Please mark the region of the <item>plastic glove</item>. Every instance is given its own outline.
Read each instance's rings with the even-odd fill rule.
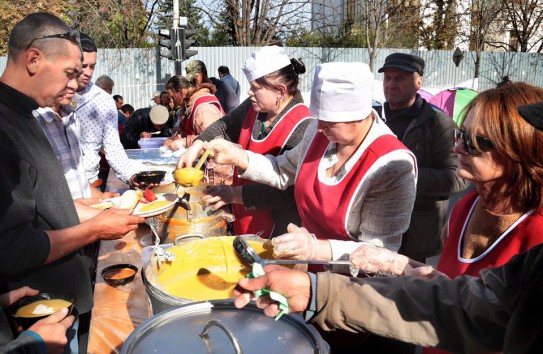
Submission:
[[[180,149],[181,148],[185,148],[186,144],[186,139],[184,138],[170,138],[166,139],[163,145],[165,147],[171,150],[175,151]]]
[[[187,148],[179,158],[176,167],[178,169],[188,167],[193,167],[195,160],[203,153],[202,148],[204,142],[200,140],[195,140],[191,146]]]
[[[239,167],[244,170],[247,168],[248,163],[248,159],[247,152],[241,148],[241,146],[225,140],[221,138],[218,138],[204,144],[204,148],[206,151],[209,147],[212,150],[210,155],[215,163],[223,165],[234,165]]]
[[[355,266],[366,273],[379,274],[385,274],[402,275],[410,259],[385,248],[379,248],[370,244],[364,243],[350,255],[350,261]]]
[[[241,187],[233,187],[225,185],[214,185],[216,186],[209,187],[205,190],[201,198],[202,205],[209,206],[213,210],[217,210],[225,205],[233,203],[239,204],[243,204],[241,192]]]
[[[288,233],[272,239],[273,251],[274,256],[281,258],[287,258],[301,260],[316,259],[318,254],[318,241],[315,235],[308,232],[305,228],[297,226],[293,224],[289,224],[287,228]]]

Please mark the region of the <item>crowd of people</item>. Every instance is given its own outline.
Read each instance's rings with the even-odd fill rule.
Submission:
[[[443,112],[429,104],[417,92],[423,84],[426,61],[415,55],[398,52],[388,56],[380,68],[386,101],[379,113],[372,106],[374,75],[367,64],[338,62],[320,64],[315,67],[309,105],[305,104],[299,89],[300,76],[307,72],[304,63],[279,46],[264,46],[247,57],[242,69],[249,86],[246,99],[240,103],[240,85],[225,65],[218,68],[219,78],[209,77],[206,65],[198,59],[186,64],[186,74],[173,76],[152,97],[152,106],[135,109],[114,91],[115,82],[105,74],[93,81],[98,49],[92,37],[74,30],[53,14],[34,13],[17,23],[9,35],[7,65],[0,79],[0,173],[2,205],[0,215],[0,306],[5,309],[20,298],[43,292],[63,292],[76,295],[74,315],[62,309],[26,329],[13,328],[4,311],[0,311],[0,353],[86,353],[99,241],[122,239],[146,219],[132,215],[133,209],[98,210],[89,206],[118,194],[105,191],[109,167],[128,187],[137,188],[136,169],[124,150],[137,148],[140,138],[165,137],[164,149],[182,150],[176,168],[191,167],[206,149],[211,151],[207,167],[210,186],[204,191],[201,202],[212,209],[227,208],[235,217],[232,234],[256,234],[270,240],[275,258],[306,260],[349,260],[353,266],[310,266],[308,272],[267,265],[264,277],[239,280],[235,303],[240,308],[254,298],[254,291],[266,288],[286,296],[291,312],[301,312],[306,320],[315,325],[335,353],[414,353],[418,345],[426,352],[483,352],[532,353],[543,341],[541,294],[543,290],[542,256],[543,230],[543,89],[521,82],[508,81],[478,94],[464,109],[459,126]],[[278,304],[265,295],[255,301],[269,317],[278,314]],[[449,197],[464,192],[449,214]],[[441,256],[436,268],[426,264],[427,257]]]

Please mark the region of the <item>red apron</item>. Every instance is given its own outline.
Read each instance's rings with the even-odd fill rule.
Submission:
[[[500,266],[506,263],[515,255],[543,242],[543,216],[541,210],[524,214],[514,227],[504,234],[490,247],[493,247],[474,259],[466,260],[461,258],[461,253],[464,231],[467,225],[478,196],[478,192],[472,192],[467,194],[458,201],[451,213],[448,225],[448,236],[438,264],[437,269],[453,279],[461,275],[479,276],[480,270],[487,268]],[[425,348],[423,354],[439,354],[448,352],[433,348]]]
[[[284,146],[299,123],[306,119],[313,117],[306,106],[302,104],[298,104],[289,110],[275,125],[270,133],[263,140],[256,140],[252,138],[252,133],[258,114],[252,107],[248,111],[244,121],[238,142],[243,149],[262,154],[269,154],[276,156],[282,153]],[[235,234],[255,234],[262,231],[261,237],[265,238],[269,238],[273,231],[274,227],[274,223],[271,212],[267,210],[246,210],[243,205],[236,204],[232,204],[232,211],[235,217],[233,224]],[[244,179],[238,177],[237,168],[234,173],[232,186],[238,186],[255,182]]]
[[[384,135],[378,138],[369,145],[349,172],[337,184],[329,185],[320,182],[318,176],[318,167],[330,143],[324,134],[318,132],[314,138],[302,164],[295,185],[295,195],[297,206],[303,225],[310,233],[314,233],[318,239],[357,240],[347,233],[348,216],[353,200],[367,172],[377,159],[395,150],[407,150],[405,146],[392,135]],[[323,267],[310,267],[310,270],[322,271]]]
[[[220,111],[223,116],[225,113],[217,97],[211,94],[206,94],[197,98],[194,102],[189,117],[184,120],[184,129],[186,136],[195,135],[194,122],[195,117],[198,109],[201,105],[208,104],[214,104]]]
[[[506,263],[515,255],[543,242],[543,218],[541,211],[528,213],[524,214],[515,225],[499,237],[489,249],[478,257],[474,259],[465,260],[461,258],[461,254],[464,230],[468,223],[472,208],[475,208],[475,202],[478,196],[478,192],[472,192],[463,197],[455,206],[453,210],[448,224],[449,228],[448,236],[438,264],[437,269],[453,279],[460,275],[466,275],[479,276],[479,272],[483,269],[487,268],[500,266]]]

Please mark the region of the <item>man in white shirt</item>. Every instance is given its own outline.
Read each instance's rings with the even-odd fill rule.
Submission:
[[[94,42],[88,35],[81,33],[81,46],[83,50],[83,70],[78,79],[78,89],[73,101],[81,131],[81,138],[80,142],[84,156],[84,161],[87,179],[92,186],[99,178],[100,158],[99,151],[103,147],[107,161],[119,179],[126,183],[131,183],[136,172],[135,168],[130,162],[120,142],[118,130],[118,115],[115,102],[111,96],[97,86],[91,81],[96,64],[97,48]]]

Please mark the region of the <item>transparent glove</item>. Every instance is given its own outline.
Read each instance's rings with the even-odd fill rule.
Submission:
[[[242,149],[240,145],[225,140],[221,138],[218,138],[204,144],[203,148],[206,150],[211,148],[211,153],[210,155],[213,161],[218,164],[225,165],[234,165],[239,167],[243,169],[247,168],[248,157],[246,151]]]
[[[205,144],[200,140],[195,140],[192,145],[185,150],[181,156],[180,154],[177,164],[176,168],[178,169],[188,167],[193,167],[195,161],[203,152],[201,147]]]
[[[186,145],[186,139],[184,138],[170,138],[166,139],[163,145],[165,147],[171,150],[175,151],[185,147]]]
[[[315,235],[308,232],[305,228],[297,226],[293,224],[289,224],[287,228],[288,233],[274,238],[272,239],[273,251],[274,256],[281,258],[285,258],[301,260],[316,259],[318,254],[318,241]]]
[[[385,248],[379,248],[370,244],[364,243],[350,255],[350,261],[355,266],[366,273],[388,275],[402,275],[409,261],[407,257],[398,254]]]

